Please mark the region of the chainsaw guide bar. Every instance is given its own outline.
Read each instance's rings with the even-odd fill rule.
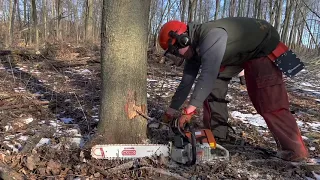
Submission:
[[[162,155],[163,156],[168,157],[170,152],[170,145],[160,144],[109,144],[111,145],[106,144],[104,145],[96,145],[91,148],[91,155],[93,158],[100,159],[114,160],[117,159],[123,160],[128,159],[133,159],[146,157],[150,157],[155,155],[158,156]]]

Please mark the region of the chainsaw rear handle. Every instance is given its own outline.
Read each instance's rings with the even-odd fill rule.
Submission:
[[[186,141],[190,143],[192,148],[192,160],[185,164],[185,165],[190,166],[194,165],[196,162],[197,158],[196,141],[196,137],[194,128],[192,128],[187,122],[185,129],[190,131],[191,135],[191,140],[187,137],[184,131],[184,130],[181,129],[179,125],[179,120],[178,118],[174,120],[173,119],[172,131],[177,134],[177,133],[181,135],[184,139]]]
[[[197,159],[197,155],[196,144],[196,139],[195,130],[193,128],[189,127],[191,134],[191,143],[190,141],[192,148],[192,160],[187,163],[186,165],[191,166],[195,164]]]

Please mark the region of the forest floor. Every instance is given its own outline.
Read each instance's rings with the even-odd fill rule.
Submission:
[[[193,167],[183,167],[162,158],[145,158],[141,160],[142,168],[131,169],[133,161],[113,161],[85,158],[81,149],[95,132],[99,120],[98,116],[100,87],[100,60],[98,47],[76,47],[66,44],[64,45],[47,47],[41,54],[10,55],[0,57],[0,140],[0,174],[1,178],[32,179],[315,179],[319,178],[320,170],[318,166],[296,166],[288,162],[272,157],[276,145],[262,117],[256,113],[247,94],[246,87],[239,84],[239,80],[234,78],[229,86],[228,97],[229,101],[230,123],[237,132],[233,136],[241,140],[242,144],[225,144],[231,155],[231,159],[227,161],[200,164]],[[289,94],[290,108],[297,121],[311,156],[315,160],[320,159],[320,72],[308,70],[308,65],[306,69],[293,79],[285,78]],[[148,115],[155,118],[159,118],[165,110],[181,78],[181,69],[175,69],[166,64],[158,64],[159,57],[151,54],[148,59]],[[200,122],[200,115],[195,122]]]

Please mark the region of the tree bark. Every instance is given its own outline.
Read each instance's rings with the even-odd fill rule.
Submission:
[[[278,1],[277,7],[277,11],[276,15],[277,14],[275,22],[275,27],[280,34],[281,28],[281,24],[282,10],[282,6],[283,0],[278,0],[274,3],[277,3]]]
[[[225,16],[226,10],[226,6],[227,2],[225,0],[224,2],[222,16],[223,19]]]
[[[186,0],[181,0],[181,9],[182,7],[181,16],[181,21],[184,22],[186,21],[185,16],[186,14],[187,4]]]
[[[288,37],[289,24],[291,19],[292,10],[293,2],[291,0],[287,0],[286,5],[286,12],[284,20],[284,26],[283,30],[281,34],[281,38],[282,42],[287,43]]]
[[[126,0],[103,0],[103,8],[101,30],[101,48],[102,90],[100,116],[100,121],[98,125],[98,134],[104,137],[100,143],[141,143],[147,138],[146,133],[146,120],[138,116],[134,108],[144,113],[146,112],[147,94],[146,84],[147,76],[147,47],[148,23],[150,0],[142,0],[138,1]]]
[[[46,41],[47,37],[47,13],[48,15],[47,10],[47,0],[43,0],[42,2],[43,4],[42,6],[43,10],[42,8],[43,14],[43,27],[44,25],[43,32],[43,40]]]
[[[251,0],[248,0],[247,8],[247,12],[246,17],[249,17],[250,7],[251,4]]]
[[[38,24],[37,13],[35,0],[32,0],[32,14],[33,24],[34,40],[35,46],[35,50],[38,51],[39,47],[38,48],[39,44],[39,37]]]
[[[93,0],[87,0],[86,3],[86,10],[85,27],[85,40],[88,42],[92,42],[93,36]]]
[[[218,17],[220,10],[220,0],[216,0],[216,8],[214,18],[215,21],[216,19],[217,21]]]

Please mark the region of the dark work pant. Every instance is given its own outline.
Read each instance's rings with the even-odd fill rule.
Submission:
[[[219,74],[219,78],[215,80],[215,83],[214,88],[207,99],[211,101],[205,101],[203,106],[204,110],[204,118],[203,116],[204,126],[207,128],[211,128],[213,132],[215,137],[221,139],[226,139],[228,135],[228,129],[227,122],[229,117],[227,103],[225,102],[221,102],[213,100],[213,99],[217,98],[218,99],[226,99],[226,97],[228,90],[228,84],[230,83],[230,79],[233,77],[238,75],[243,69],[242,67],[238,66],[228,66]]]

